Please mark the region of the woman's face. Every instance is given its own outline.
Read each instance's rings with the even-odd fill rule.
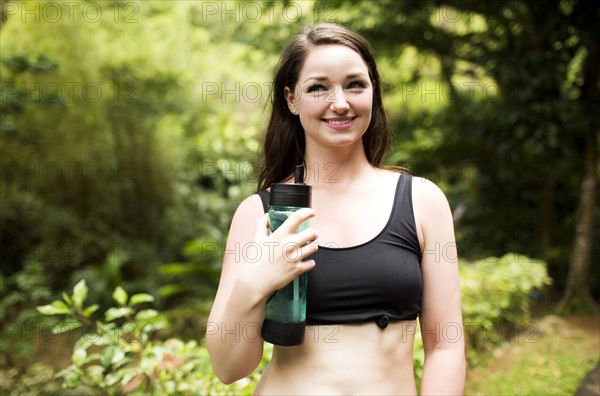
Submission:
[[[305,132],[307,147],[313,144],[335,147],[347,146],[360,141],[367,129],[371,120],[373,97],[373,89],[369,76],[368,67],[358,53],[343,45],[322,45],[311,49],[300,72],[296,87],[286,87],[285,93],[290,111],[300,117],[300,121]]]

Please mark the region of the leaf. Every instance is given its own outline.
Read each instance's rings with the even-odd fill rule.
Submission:
[[[141,294],[136,294],[132,296],[129,303],[130,305],[131,306],[142,303],[149,302],[153,302],[155,298],[151,295],[146,293],[139,293]]]
[[[118,318],[119,318],[123,317],[132,313],[133,311],[131,308],[127,307],[116,308],[112,307],[114,308],[109,308],[105,313],[105,321],[110,322]]]
[[[96,321],[96,325],[100,334],[104,335],[111,332],[116,327],[116,323],[104,323],[100,321]],[[105,314],[105,316],[108,312],[108,310]],[[115,309],[117,308],[113,308],[111,309]],[[107,344],[103,344],[101,345],[105,345]],[[96,344],[99,345],[101,344]]]
[[[70,314],[72,313],[68,306],[62,301],[57,300],[48,305],[42,306],[38,306],[37,309],[41,314],[46,315]]]
[[[82,337],[77,340],[75,344],[74,349],[81,349],[86,350],[92,345],[94,345],[94,339],[91,337],[94,335],[88,334],[84,334]]]
[[[73,303],[72,299],[69,296],[66,292],[62,292],[62,295],[64,300],[68,305],[72,305]]]
[[[97,384],[101,384],[103,382],[104,374],[104,369],[102,366],[96,365],[92,365],[86,368],[86,370],[88,375],[92,380],[93,382]]]
[[[115,371],[117,372],[112,372],[106,375],[104,382],[107,386],[111,387],[115,385],[120,382],[122,378],[122,374],[121,371]]]
[[[126,251],[122,249],[117,249],[109,254],[106,260],[105,264],[105,268],[111,278],[116,279],[120,279],[121,268],[126,261],[130,259],[130,254]]]
[[[96,361],[101,362],[102,358],[102,355],[99,353],[92,353],[90,354],[89,354],[85,361],[85,364]]]
[[[136,322],[137,321],[147,321],[147,320],[156,318],[159,314],[156,310],[149,309],[147,310],[142,310],[137,313],[135,317]]]
[[[83,311],[83,315],[88,318],[99,308],[99,306],[98,304],[94,304],[94,305],[88,307]]]
[[[192,266],[186,263],[169,263],[161,266],[160,269],[160,273],[164,275],[171,275],[175,276],[180,275],[187,275],[194,272]]]
[[[114,291],[112,297],[113,295],[114,300],[121,306],[125,306],[126,302],[127,302],[128,296],[127,292],[120,286],[118,286]]]
[[[112,360],[113,355],[114,357],[114,352],[116,347],[113,345],[109,345],[104,350],[103,349],[101,362],[103,367],[108,368],[109,368]]]
[[[82,366],[84,363],[87,356],[87,353],[85,349],[81,348],[82,349],[75,349],[73,353],[71,358],[74,364],[78,366]]]
[[[110,362],[112,365],[116,365],[117,364],[125,359],[125,353],[122,348],[116,347],[115,348],[113,352],[112,357],[112,358]]]
[[[63,377],[63,385],[67,387],[74,387],[79,384],[81,378],[83,374],[82,370],[73,364],[61,371],[56,374],[56,377]]]
[[[83,304],[87,298],[88,289],[84,278],[74,286],[73,290],[73,294],[72,298],[74,306],[78,309],[82,308]]]
[[[123,393],[129,393],[137,389],[140,384],[141,384],[144,377],[143,373],[140,372],[138,368],[124,368],[120,370],[122,372],[123,376],[121,380],[122,389]]]
[[[119,369],[119,371],[122,371],[125,367],[123,366],[125,366],[131,362],[131,358],[127,357],[126,358],[124,354],[123,357],[119,360],[115,361],[113,364],[113,368],[115,369]]]
[[[182,285],[178,284],[168,284],[164,286],[162,286],[159,290],[159,295],[162,297],[169,297],[182,292],[186,291],[186,287]]]
[[[59,334],[76,329],[82,326],[82,323],[75,319],[71,318],[67,318],[67,319],[56,324],[52,329],[52,333],[55,334]]]

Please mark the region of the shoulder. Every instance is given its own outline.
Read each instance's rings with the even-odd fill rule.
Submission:
[[[433,237],[445,239],[453,232],[453,222],[451,210],[447,199],[442,190],[434,183],[424,178],[412,176],[412,189],[413,209],[415,220],[422,245],[427,245],[427,241]]]
[[[413,176],[412,179],[412,187],[413,205],[430,210],[444,210],[449,208],[448,200],[442,190],[434,183],[427,179],[421,177]]]
[[[256,193],[245,198],[238,206],[233,217],[232,223],[236,223],[240,221],[251,221],[253,222],[264,214],[262,203],[260,196]]]

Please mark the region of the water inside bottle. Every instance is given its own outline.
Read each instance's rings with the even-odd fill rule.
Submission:
[[[287,285],[283,288],[278,290],[266,306],[266,317],[271,320],[283,322],[304,322],[306,319],[306,292],[307,278],[306,274],[301,274]]]

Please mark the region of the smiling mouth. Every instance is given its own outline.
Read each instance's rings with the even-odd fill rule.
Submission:
[[[356,117],[351,118],[342,120],[332,120],[322,119],[327,123],[333,125],[342,125],[347,124],[353,121]]]

